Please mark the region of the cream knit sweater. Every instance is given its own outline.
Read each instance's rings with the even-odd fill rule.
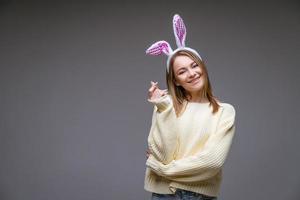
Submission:
[[[188,190],[210,196],[218,196],[222,177],[222,167],[230,148],[235,131],[235,110],[233,106],[227,103],[220,103],[219,111],[212,115],[212,107],[207,103],[203,103],[189,102],[184,113],[180,117],[176,117],[171,98],[168,94],[153,100],[148,99],[148,101],[154,104],[152,119],[152,123],[148,138],[148,146],[151,153],[146,162],[146,168],[144,185],[144,189],[148,191],[163,194],[174,194],[177,188]]]

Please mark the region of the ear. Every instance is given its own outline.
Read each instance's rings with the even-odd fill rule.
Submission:
[[[175,14],[173,18],[173,29],[176,40],[176,43],[178,47],[185,47],[186,32],[186,28],[182,18],[177,14]]]
[[[176,86],[180,86],[180,84],[175,80],[174,79],[174,83]]]
[[[146,50],[146,54],[155,55],[159,55],[163,53],[168,56],[169,56],[172,51],[173,51],[171,47],[168,42],[167,42],[163,40],[159,41],[158,41],[153,44]]]

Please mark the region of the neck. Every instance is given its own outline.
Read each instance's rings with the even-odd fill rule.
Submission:
[[[190,92],[190,97],[188,99],[189,103],[190,102],[206,103],[209,102],[208,99],[203,97],[202,95],[202,91],[197,92],[191,93]]]

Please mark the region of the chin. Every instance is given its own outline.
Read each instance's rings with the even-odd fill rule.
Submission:
[[[189,92],[196,92],[200,91],[203,87],[194,87],[192,88],[187,88],[186,90]]]
[[[203,84],[199,83],[201,84],[197,84],[190,86],[192,85],[190,85],[186,87],[183,88],[189,92],[195,92],[199,91],[203,89]]]

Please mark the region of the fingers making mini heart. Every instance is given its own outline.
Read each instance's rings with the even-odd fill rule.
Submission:
[[[151,81],[151,86],[148,91],[149,93],[149,95],[153,93],[155,89],[159,88],[158,87],[157,84],[158,86],[158,82],[154,83],[155,82]]]

